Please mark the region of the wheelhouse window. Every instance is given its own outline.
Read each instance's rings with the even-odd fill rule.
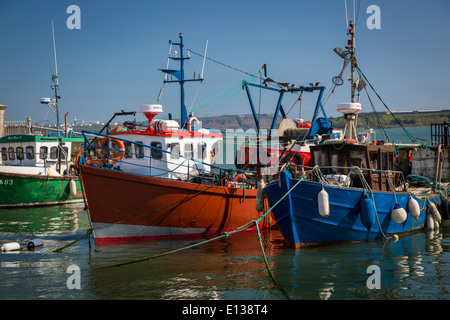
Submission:
[[[54,146],[50,148],[50,159],[54,160],[58,158],[58,147]]]
[[[143,158],[144,156],[144,148],[142,144],[142,141],[135,141],[140,144],[136,144],[134,145],[135,149],[135,152],[136,158]]]
[[[15,151],[13,147],[9,147],[8,150],[9,161],[10,160],[15,160]]]
[[[132,158],[133,150],[132,151],[132,146],[131,142],[124,142],[125,152],[125,153],[124,157],[128,159],[131,158]]]
[[[42,159],[47,159],[48,157],[48,147],[46,146],[42,146],[40,147],[39,158]]]
[[[350,151],[350,167],[354,167],[354,166],[364,169],[362,168],[366,168],[365,153],[363,150],[354,150]]]
[[[394,170],[393,165],[394,161],[394,157],[392,152],[389,152],[388,157],[388,166],[389,170]]]
[[[328,157],[327,153],[319,151],[314,151],[314,157],[316,164],[317,165],[321,167],[328,166],[329,166]]]
[[[378,152],[376,151],[370,151],[370,168],[376,170],[378,170],[379,169],[378,164]]]
[[[173,143],[169,144],[168,148],[171,153],[170,157],[172,160],[176,160],[180,158],[180,144],[178,143]]]
[[[157,159],[162,159],[163,155],[162,148],[162,144],[159,142],[151,142],[151,157]],[[156,148],[158,149],[155,149]]]
[[[193,149],[193,145],[192,143],[188,143],[186,144],[185,145],[185,156],[189,158],[192,158],[194,155]]]
[[[381,169],[383,170],[387,170],[388,168],[388,156],[386,152],[383,152],[382,154],[381,161],[382,167]]]
[[[199,143],[198,146],[198,151],[197,149],[198,154],[198,158],[201,159],[205,159],[206,157],[206,143]]]
[[[68,147],[62,147],[63,151],[61,155],[61,159],[64,160],[66,160],[66,158],[68,155]]]
[[[2,159],[4,161],[8,160],[7,148],[4,147],[1,149]]]
[[[23,147],[19,146],[20,147],[16,147],[16,152],[17,160],[24,160],[24,151]]]
[[[28,146],[25,148],[26,158],[26,159],[31,160],[35,158],[34,151],[34,147],[32,146]]]

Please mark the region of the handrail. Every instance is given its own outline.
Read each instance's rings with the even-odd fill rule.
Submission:
[[[153,146],[115,136],[105,134],[96,132],[82,131],[84,139],[84,148],[86,152],[87,158],[97,158],[96,153],[99,147],[97,144],[93,144],[88,138],[94,136],[101,138],[105,137],[121,141],[128,144],[135,145],[150,150],[150,153],[142,152],[137,153],[130,150],[125,150],[126,154],[130,155],[134,158],[140,158],[148,161],[130,161],[125,157],[113,164],[103,166],[113,168],[123,171],[129,172],[131,171],[121,168],[127,165],[137,167],[146,167],[159,173],[153,174],[144,174],[149,176],[162,177],[169,174],[178,175],[180,179],[185,175],[189,178],[200,178],[206,180],[210,180],[214,181],[223,179],[226,175],[230,175],[234,172],[241,173],[246,173],[251,176],[255,173],[254,171],[238,169],[238,170],[223,168],[213,164],[207,163],[199,159],[193,157],[189,157]],[[152,162],[156,160],[163,162],[167,164],[166,168],[152,166]],[[159,159],[152,157],[152,150],[165,154],[166,156]],[[105,155],[109,155],[109,150],[120,151],[109,144],[109,143],[104,146],[109,148]],[[169,161],[169,155],[176,155],[178,161]],[[94,154],[90,154],[89,150],[94,151]],[[197,175],[192,173],[195,171],[200,174]],[[111,160],[111,157],[106,157],[106,159]],[[141,171],[137,174],[143,174]]]

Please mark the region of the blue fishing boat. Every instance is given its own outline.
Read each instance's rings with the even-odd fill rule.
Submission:
[[[343,112],[346,123],[342,136],[338,138],[328,135],[316,135],[316,145],[310,147],[311,157],[311,167],[293,165],[288,163],[283,165],[276,180],[269,183],[265,188],[265,193],[278,227],[286,240],[298,246],[308,245],[366,241],[390,237],[422,229],[426,226],[432,229],[437,227],[442,218],[438,208],[444,199],[445,205],[441,207],[448,211],[446,189],[435,184],[428,188],[414,188],[405,178],[405,171],[396,171],[411,159],[398,157],[395,146],[391,144],[380,143],[356,132],[356,122],[357,114],[361,109],[361,104],[355,100],[357,90],[361,90],[362,78],[355,80],[355,70],[359,70],[355,56],[355,25],[350,21],[348,31],[351,38],[345,51],[339,48],[333,49],[344,61],[344,67],[351,64],[351,102],[338,104],[338,111]],[[334,86],[338,86],[343,84],[342,73],[333,79]]]

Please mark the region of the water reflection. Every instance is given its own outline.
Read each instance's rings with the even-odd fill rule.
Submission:
[[[290,252],[291,261],[287,260],[288,251],[284,251],[279,255],[275,256],[276,266],[276,274],[293,299],[446,299],[450,298],[449,253],[449,228],[448,224],[437,231],[429,232],[425,231],[402,237],[397,241],[377,241],[362,243],[297,249]],[[381,283],[381,289],[368,289],[366,282],[371,273],[367,273],[367,269],[371,264],[380,267]]]
[[[69,204],[67,205],[30,208],[0,209],[0,233],[22,234],[25,233],[40,233],[62,231],[75,232],[79,227],[79,220],[78,213],[83,210],[83,205],[79,204]]]
[[[147,257],[180,248],[202,240],[180,239],[173,241],[154,241],[96,246],[90,250],[86,239],[60,253],[53,253],[54,249],[59,248],[82,236],[90,225],[83,207],[59,206],[53,208],[4,210],[0,216],[0,242],[17,241],[23,243],[36,235],[44,240],[44,246],[33,251],[25,251],[8,254],[0,254],[0,299],[157,299],[220,299],[281,300],[285,298],[269,276],[255,231],[250,231],[159,258],[125,266],[105,269],[100,268]],[[284,246],[282,235],[278,231],[264,232],[263,237],[263,246],[275,278],[292,299],[450,299],[450,264],[450,228],[448,224],[441,227],[439,231],[428,232],[422,231],[395,241],[376,241],[361,243],[296,249]],[[67,267],[72,264],[79,265],[82,275],[81,290],[68,290],[66,286]],[[367,289],[368,267],[372,265],[380,266],[381,289]]]

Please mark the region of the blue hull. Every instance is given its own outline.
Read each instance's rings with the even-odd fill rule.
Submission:
[[[329,197],[329,217],[322,217],[319,213],[318,195],[322,188],[322,183],[302,181],[272,210],[277,225],[286,240],[297,245],[305,245],[344,242],[353,242],[373,240],[382,238],[383,234],[388,237],[394,235],[422,229],[425,225],[427,209],[426,199],[415,198],[418,202],[421,209],[420,214],[417,220],[411,216],[407,206],[410,197],[409,193],[399,192],[395,194],[390,192],[373,192],[376,211],[378,218],[369,230],[362,222],[360,212],[360,204],[364,194],[363,189],[323,186]],[[269,184],[265,190],[270,208],[289,191],[298,181],[291,178],[290,174],[284,171],[279,174],[279,180]],[[392,220],[391,212],[396,202],[407,211],[407,219],[402,223],[398,223]],[[437,195],[429,199],[436,204],[441,202],[441,197]]]

